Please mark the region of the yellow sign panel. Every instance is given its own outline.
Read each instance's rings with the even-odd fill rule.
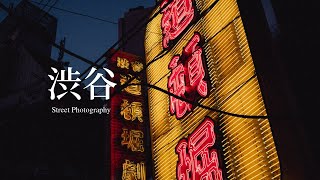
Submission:
[[[174,38],[167,37],[164,43],[163,38],[163,31],[161,27],[168,26],[162,22],[163,12],[158,14],[147,26],[145,44],[148,84],[169,92],[168,85],[168,80],[173,71],[169,66],[177,55],[181,55],[188,45],[196,32],[200,34],[203,40],[202,49],[203,60],[208,78],[208,93],[206,97],[199,98],[198,102],[203,106],[227,112],[249,116],[267,116],[266,109],[262,97],[251,54],[236,0],[196,0],[192,2],[193,8],[185,5],[189,15],[191,10],[195,9],[199,13],[188,26],[182,26],[186,29]],[[155,178],[161,180],[176,179],[176,168],[178,160],[178,154],[174,151],[180,139],[186,138],[194,131],[207,115],[216,121],[222,134],[222,154],[225,170],[223,177],[230,179],[280,179],[280,166],[269,122],[267,118],[247,118],[223,114],[198,106],[190,108],[178,118],[170,111],[170,94],[164,92],[154,88],[148,89],[149,101],[150,123],[151,130],[153,156],[154,162]],[[160,9],[160,7],[154,11],[155,15]],[[172,47],[167,49],[171,42]]]

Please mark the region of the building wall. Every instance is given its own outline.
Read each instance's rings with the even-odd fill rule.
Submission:
[[[316,55],[315,44],[313,37],[317,30],[309,24],[314,21],[314,16],[310,15],[314,12],[312,4],[294,1],[290,2],[262,1],[253,2],[245,1],[239,1],[241,13],[243,17],[249,42],[255,62],[256,69],[268,112],[278,151],[282,172],[282,179],[317,179],[316,169],[317,165],[316,161],[319,159],[318,150],[313,143],[319,137],[316,132],[313,119],[317,119],[316,108],[311,105],[319,96],[313,84],[316,82],[316,71],[313,59]],[[269,3],[273,10],[276,28],[276,32],[269,26],[268,21],[270,14],[270,9],[263,8],[265,3]]]
[[[134,34],[134,36],[133,36],[125,42],[120,43],[121,48],[119,48],[123,51],[137,55],[141,57],[144,57],[144,43],[145,29],[145,25],[143,25],[147,19],[149,14],[151,13],[152,8],[145,8],[141,6],[140,6],[136,8],[129,9],[129,11],[124,14],[124,17],[119,19],[118,24],[118,29],[119,27],[118,34],[119,40],[124,37],[127,38],[131,35],[129,34]]]
[[[27,1],[23,1],[17,6],[13,15],[8,17],[0,25],[0,59],[1,63],[0,70],[0,140],[1,144],[0,153],[0,179],[80,179],[100,180],[107,178],[106,167],[106,114],[51,114],[51,107],[100,107],[104,106],[101,99],[90,100],[88,91],[79,86],[76,90],[83,98],[79,101],[69,93],[60,101],[56,100],[51,101],[48,89],[53,85],[48,76],[53,73],[50,67],[54,67],[60,70],[65,68],[59,63],[51,59],[51,50],[57,26],[57,19],[49,14],[39,22],[39,17],[43,17],[44,12]]]

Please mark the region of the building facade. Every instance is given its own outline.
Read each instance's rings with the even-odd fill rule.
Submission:
[[[280,2],[263,0],[258,2],[239,1],[239,6],[242,13],[248,39],[252,54],[255,60],[254,62],[268,113],[278,151],[282,174],[282,179],[317,179],[316,169],[320,166],[317,165],[319,148],[315,146],[314,141],[319,138],[314,121],[317,117],[317,108],[311,105],[320,98],[314,86],[317,78],[316,72],[317,66],[313,65],[316,54],[316,42],[313,37],[319,30],[309,24],[315,21],[313,14],[315,11],[315,7],[313,3],[303,3],[296,1],[286,1]]]
[[[66,68],[59,62],[50,58],[52,45],[55,41],[57,28],[57,19],[28,1],[21,1],[0,24],[0,58],[1,62],[0,71],[0,140],[1,144],[0,153],[0,179],[81,179],[106,179],[106,149],[105,145],[106,137],[106,114],[60,114],[52,112],[52,108],[64,108],[69,107],[87,108],[102,107],[104,103],[101,99],[89,100],[90,95],[87,90],[76,89],[83,100],[79,101],[69,93],[60,100],[51,100],[49,90],[53,84],[48,75],[53,74],[52,68],[64,72]]]
[[[123,17],[118,20],[118,36],[120,43],[120,50],[142,57],[146,56],[145,55],[144,48],[144,41],[146,21],[151,12],[152,8],[153,7],[147,8],[142,7],[144,6],[140,6],[138,7],[129,9],[124,15]]]
[[[50,65],[51,45],[49,42],[54,40],[57,28],[57,19],[49,14],[47,15],[37,7],[26,1],[23,1],[11,10],[10,14],[0,23],[0,57],[1,61],[0,74],[0,81],[1,85],[0,96],[0,127],[2,147],[0,151],[0,168],[2,171],[0,179],[13,179],[37,177],[44,177],[48,176],[48,153],[47,148],[48,136],[46,127],[47,123],[48,92],[47,71]]]

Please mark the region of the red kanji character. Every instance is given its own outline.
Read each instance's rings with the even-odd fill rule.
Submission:
[[[200,96],[205,97],[207,94],[207,82],[203,80],[205,76],[205,73],[202,60],[202,48],[197,44],[200,42],[200,38],[201,38],[199,33],[195,33],[191,40],[189,41],[187,45],[184,49],[184,54],[189,57],[187,61],[187,65],[188,83],[191,87],[191,89],[195,89],[196,88]]]
[[[179,160],[177,166],[177,179],[180,180],[191,180],[192,178],[191,172],[192,170],[192,163],[191,163],[189,154],[187,152],[187,148],[188,144],[186,140],[184,139],[180,141],[176,148],[176,151],[179,156]]]
[[[172,72],[169,77],[168,82],[168,86],[169,92],[180,97],[185,98],[185,79],[184,68],[183,64],[179,63],[178,65],[178,62],[180,57],[178,56],[174,56],[171,61],[169,65],[169,69],[172,69]],[[172,96],[170,96],[170,113],[173,114],[175,113],[178,119],[184,116],[186,112],[191,110],[192,105],[184,101],[179,99]]]
[[[192,4],[192,0],[174,0],[168,4],[170,0],[163,0],[163,1],[160,6],[162,9],[165,5],[166,6],[162,11],[163,15],[161,21],[161,25],[163,36],[163,41],[162,43],[164,48],[168,48],[168,45],[169,41],[175,39],[189,24],[192,20],[194,16],[194,9]]]
[[[222,180],[222,172],[219,168],[219,164],[216,150],[209,150],[209,148],[213,146],[215,142],[214,123],[207,117],[204,122],[188,137],[189,143],[189,151],[191,160],[193,163],[193,180]]]
[[[195,33],[192,38],[185,47],[181,56],[175,55],[171,60],[168,68],[172,70],[168,80],[168,86],[169,92],[174,94],[187,100],[192,101],[196,100],[197,96],[206,97],[208,92],[207,83],[204,79],[205,77],[205,71],[203,66],[202,57],[202,48],[198,44],[201,38],[199,33]],[[170,113],[175,114],[177,119],[182,118],[187,112],[192,110],[192,104],[180,99],[170,96]]]

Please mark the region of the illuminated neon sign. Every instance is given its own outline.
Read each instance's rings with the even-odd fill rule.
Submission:
[[[141,95],[141,85],[138,84],[141,84],[141,80],[140,80],[136,78],[132,80],[127,87],[126,87],[122,90],[130,94],[137,95]],[[123,85],[132,78],[133,78],[133,75],[129,74],[127,75],[120,75],[120,84]]]
[[[121,145],[127,145],[127,148],[132,150],[134,152],[138,152],[136,151],[143,152],[144,152],[143,141],[143,137],[144,135],[142,131],[138,130],[130,130],[130,133],[128,129],[124,128],[122,128],[123,131],[121,135],[122,138]]]
[[[187,139],[181,139],[176,147],[176,152],[179,156],[176,168],[176,176],[178,180],[213,180],[222,180],[222,171],[219,167],[219,162],[217,152],[216,150],[212,148],[215,142],[214,124],[210,117],[206,117],[204,121],[197,127],[193,133],[189,135]]]
[[[168,79],[168,83],[167,85],[170,93],[191,101],[194,101],[199,94],[202,97],[206,97],[208,92],[208,88],[207,83],[204,79],[205,77],[205,71],[203,66],[202,57],[202,48],[198,45],[201,38],[200,34],[196,32],[189,42],[184,48],[181,56],[175,55],[171,60],[169,64],[168,68],[171,69],[171,73]],[[182,118],[187,112],[192,110],[192,104],[177,98],[170,96],[170,107],[169,107],[171,115],[175,114],[177,119]]]
[[[126,159],[125,162],[124,164],[123,162],[123,167],[122,180],[146,180],[146,175],[145,164],[144,162],[136,163],[135,163],[131,161]]]
[[[119,57],[117,57],[117,67],[128,69],[129,69],[129,64],[130,66],[128,59]]]
[[[138,61],[133,61],[135,62],[131,62],[132,70],[135,72],[139,72],[143,70],[143,64],[142,63]]]
[[[124,119],[129,121],[133,121],[137,119],[138,119],[139,122],[143,122],[143,114],[142,103],[140,102],[135,102],[129,103],[129,101],[125,99],[122,99],[123,103],[121,105],[121,109],[120,113],[124,118]]]
[[[108,148],[110,160],[110,176],[106,179],[127,180],[146,180],[147,176],[150,176],[146,169],[149,162],[147,159],[149,149],[146,148],[148,142],[145,137],[147,133],[146,129],[148,121],[145,121],[146,111],[145,96],[141,96],[143,88],[140,83],[145,79],[144,74],[135,74],[142,71],[144,67],[141,57],[126,52],[113,50],[114,54],[110,59],[108,56],[108,67],[115,72],[112,80],[122,86],[121,91],[116,89],[111,89],[113,96],[108,103],[111,108],[110,113],[110,139],[108,139]]]
[[[183,32],[193,19],[195,13],[194,12],[194,8],[192,4],[192,0],[173,0],[169,3],[170,0],[163,0],[163,1],[160,6],[161,8],[165,8],[161,11],[163,15],[161,21],[161,25],[163,37],[162,44],[164,48],[168,48],[169,46],[169,42],[177,37]]]

